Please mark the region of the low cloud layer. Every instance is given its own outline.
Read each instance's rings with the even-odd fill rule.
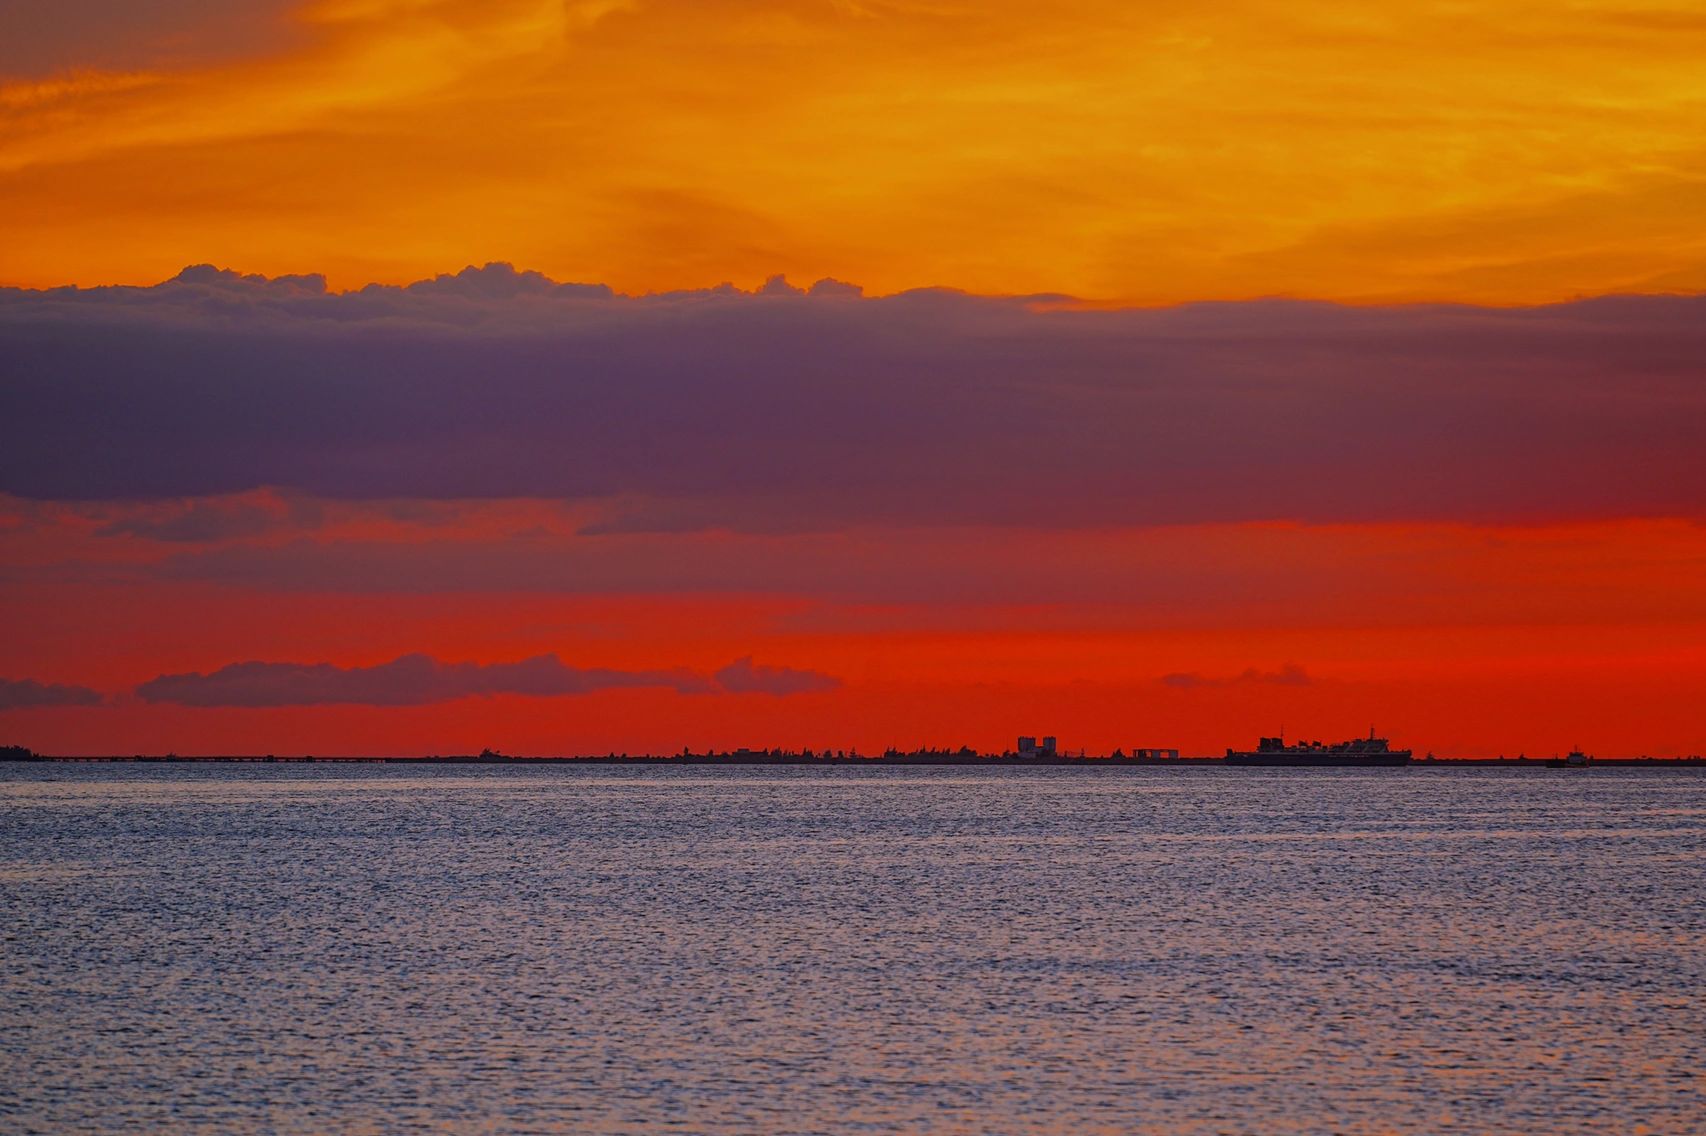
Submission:
[[[709,677],[686,669],[635,671],[574,667],[549,654],[509,663],[441,662],[418,652],[370,667],[340,667],[327,663],[310,664],[253,661],[230,664],[210,673],[196,672],[161,676],[140,685],[135,693],[146,702],[202,707],[271,707],[338,704],[381,706],[416,706],[468,697],[507,694],[543,697],[582,694],[617,688],[663,688],[689,694],[764,692],[779,695],[834,689],[840,680],[816,671],[755,665],[750,658],[741,659]]]
[[[438,499],[527,496],[620,502],[597,532],[833,529],[856,523],[1099,525],[1251,520],[1493,520],[1706,514],[1706,297],[1624,297],[1529,309],[1453,307],[1355,308],[1281,301],[1194,305],[1175,309],[1088,311],[1054,302],[926,291],[869,299],[846,287],[726,289],[635,298],[493,266],[414,285],[329,294],[318,277],[249,278],[201,267],[158,287],[0,293],[0,491],[44,500],[190,498],[270,487],[336,499]],[[158,522],[154,536],[189,541],[261,525],[263,518],[190,513]]]
[[[1309,686],[1313,680],[1300,664],[1287,663],[1275,671],[1265,671],[1251,666],[1237,675],[1225,677],[1208,677],[1194,672],[1172,673],[1162,676],[1158,681],[1161,685],[1183,689],[1210,687],[1227,687],[1256,684],[1290,686]]]
[[[28,679],[18,680],[0,679],[0,711],[9,710],[54,707],[100,705],[103,701],[102,694],[83,686],[43,683]]]
[[[763,693],[777,696],[833,690],[841,685],[839,679],[818,671],[755,664],[751,656],[746,656],[714,673],[713,679],[718,689],[731,693]]]

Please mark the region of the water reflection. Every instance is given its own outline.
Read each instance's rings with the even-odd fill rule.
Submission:
[[[1706,958],[1706,780],[1692,770],[1548,776],[1536,771],[932,770],[410,769],[259,766],[11,768],[0,775],[0,877],[6,967],[0,975],[0,1129],[21,1130],[588,1132],[1568,1132],[1700,1129]]]

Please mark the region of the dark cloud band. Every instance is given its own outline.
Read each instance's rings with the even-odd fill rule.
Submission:
[[[158,287],[0,293],[0,491],[43,499],[189,498],[268,486],[336,498],[542,497],[628,501],[600,531],[833,528],[852,523],[1141,524],[1286,518],[1306,521],[1535,519],[1706,514],[1706,297],[1624,297],[1516,311],[1459,307],[1356,308],[1277,301],[1093,312],[1049,302],[923,291],[869,300],[846,288],[716,290],[632,299],[495,266],[414,286],[329,294],[314,276],[267,280],[202,269]]]

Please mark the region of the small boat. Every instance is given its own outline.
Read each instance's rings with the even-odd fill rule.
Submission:
[[[1546,764],[1548,768],[1587,768],[1592,762],[1592,758],[1579,749],[1574,749],[1564,757],[1554,757],[1548,760]]]

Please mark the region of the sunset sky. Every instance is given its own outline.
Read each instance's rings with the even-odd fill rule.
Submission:
[[[743,746],[1011,746],[1017,734],[1057,734],[1070,750],[1162,745],[1204,754],[1275,731],[1333,740],[1377,726],[1397,743],[1444,755],[1706,753],[1706,13],[1695,0],[1462,3],[741,0],[0,0],[0,740],[54,753],[590,753]]]

